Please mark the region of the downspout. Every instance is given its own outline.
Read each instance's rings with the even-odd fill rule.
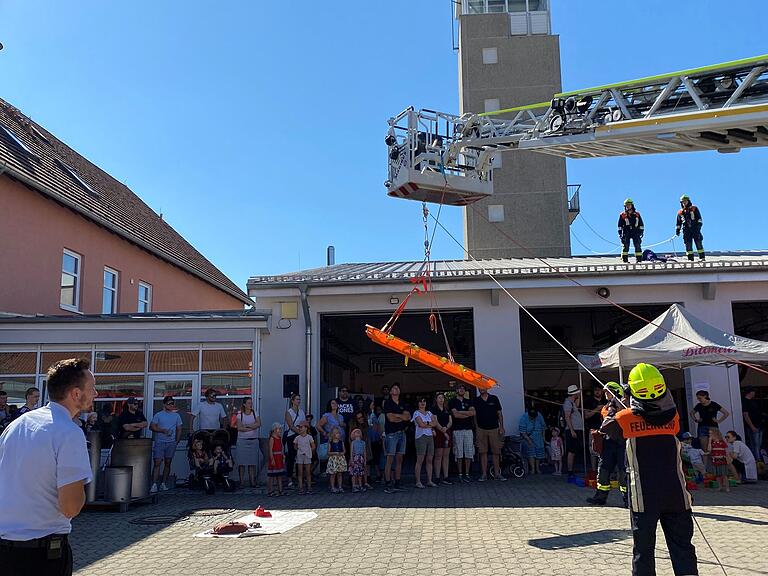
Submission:
[[[311,412],[312,402],[312,325],[309,305],[308,302],[308,293],[309,289],[306,284],[301,284],[299,288],[305,325],[305,336],[306,340],[305,347],[305,409]]]

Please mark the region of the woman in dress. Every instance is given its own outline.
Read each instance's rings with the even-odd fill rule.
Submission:
[[[260,456],[260,444],[258,436],[258,431],[261,425],[260,418],[253,408],[253,398],[245,398],[242,403],[240,411],[236,415],[236,426],[238,430],[238,439],[236,450],[240,485],[245,486],[245,476],[246,468],[249,481],[249,486],[253,487],[257,486],[256,474]]]

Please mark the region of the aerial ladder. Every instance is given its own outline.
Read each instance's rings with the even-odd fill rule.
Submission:
[[[385,183],[390,196],[421,201],[464,206],[493,194],[493,162],[499,153],[510,150],[529,151],[574,159],[707,150],[730,153],[749,147],[768,146],[768,59],[767,55],[580,90],[555,94],[550,101],[485,113],[450,114],[424,109],[418,111],[411,107],[390,119],[386,142],[388,149],[388,177]]]

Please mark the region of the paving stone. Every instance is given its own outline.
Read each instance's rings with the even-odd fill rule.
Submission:
[[[495,576],[506,575],[563,576],[586,573],[595,576],[629,576],[632,546],[628,512],[618,506],[621,498],[612,493],[608,507],[592,508],[583,501],[591,493],[551,477],[529,477],[515,481],[451,486],[386,495],[380,489],[362,494],[335,495],[323,490],[313,496],[267,498],[254,490],[209,496],[181,489],[161,494],[158,505],[139,505],[126,512],[85,512],[75,519],[71,538],[77,576],[123,575],[198,576],[239,573],[247,565],[254,576],[317,574],[380,576],[420,572],[440,576]],[[730,494],[704,491],[695,492],[697,521],[730,576],[768,574],[768,549],[763,545],[768,519],[768,482],[735,488]],[[214,524],[246,514],[261,503],[267,508],[316,511],[318,518],[282,535],[236,540],[195,539],[192,535]],[[221,508],[234,510],[216,517],[193,516],[170,525],[142,526],[128,523],[132,519],[152,515],[179,513],[192,508]],[[700,576],[722,576],[722,570],[697,529],[694,540],[700,562]],[[660,576],[673,574],[660,529],[657,538],[657,571]]]

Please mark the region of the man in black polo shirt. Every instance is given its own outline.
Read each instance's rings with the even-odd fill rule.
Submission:
[[[459,383],[456,389],[456,397],[449,402],[449,410],[453,418],[453,440],[454,456],[456,460],[459,474],[458,478],[459,482],[471,482],[470,472],[471,464],[474,454],[474,440],[473,436],[475,409],[471,401],[466,395],[466,389],[463,383]]]
[[[129,397],[123,410],[118,419],[118,430],[119,438],[123,439],[134,438],[142,438],[142,430],[148,426],[148,422],[142,412],[138,409],[139,403],[136,397]]]
[[[400,400],[400,386],[395,382],[390,389],[390,396],[384,400],[383,409],[385,416],[385,446],[386,460],[385,475],[386,485],[384,490],[387,494],[396,491],[403,491],[400,485],[403,455],[406,451],[406,445],[405,430],[408,425],[411,416]],[[393,458],[395,462],[395,480],[391,480],[391,472]]]
[[[479,481],[487,481],[488,459],[488,451],[491,451],[494,470],[493,476],[502,481],[507,481],[501,473],[500,464],[500,457],[504,436],[503,417],[501,403],[497,396],[489,394],[487,390],[482,390],[480,394],[474,401],[474,405],[476,416],[476,433],[478,450],[480,454],[481,474]]]

